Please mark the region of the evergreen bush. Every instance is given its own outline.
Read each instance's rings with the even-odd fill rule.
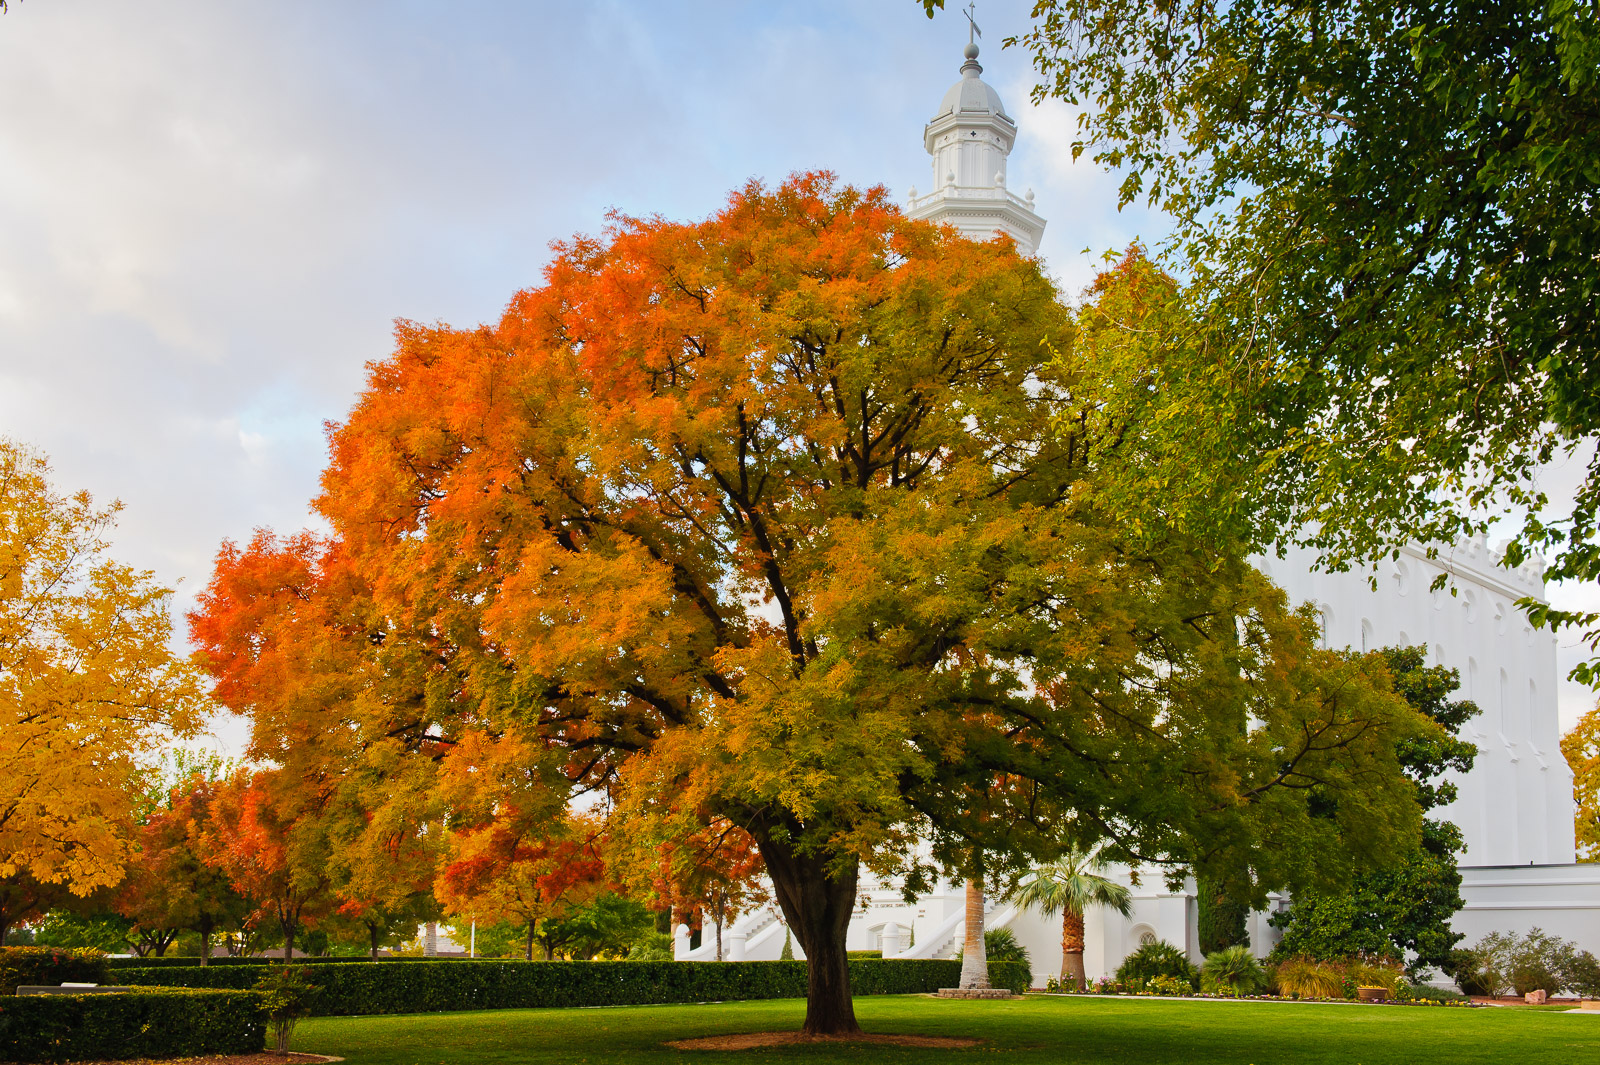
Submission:
[[[1116,972],[1117,981],[1135,990],[1156,976],[1170,977],[1187,983],[1191,989],[1197,987],[1200,973],[1180,948],[1164,941],[1158,941],[1143,945],[1127,956]]]
[[[807,963],[795,961],[713,962],[582,961],[572,962],[479,961],[468,965],[453,961],[378,961],[359,965],[297,966],[322,993],[313,1006],[313,1016],[358,1015],[486,1009],[631,1005],[806,997]],[[927,993],[959,983],[960,963],[947,960],[850,960],[851,991],[857,995]],[[130,985],[249,989],[261,972],[245,965],[219,968],[165,967],[119,970],[118,981]],[[992,961],[989,967],[991,985],[1025,993],[1031,979],[1026,965]]]
[[[19,1063],[147,1058],[168,1058],[257,1053],[263,1049],[267,1021],[261,1000],[254,992],[152,989],[141,993],[30,996],[7,999],[0,1009],[0,1061]]]

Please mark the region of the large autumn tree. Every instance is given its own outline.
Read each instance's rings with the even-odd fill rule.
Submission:
[[[0,438],[0,901],[0,927],[30,908],[20,900],[48,895],[48,885],[61,885],[79,897],[117,884],[134,849],[133,816],[149,757],[175,735],[190,734],[203,717],[205,704],[196,671],[170,653],[169,590],[157,585],[150,575],[109,558],[109,537],[119,506],[97,506],[86,493],[65,496],[52,487],[43,456]]]
[[[1150,5],[1113,0],[1039,0],[1018,43],[1032,54],[1045,94],[1080,106],[1078,151],[1124,176],[1122,202],[1144,196],[1165,210],[1176,227],[1167,262],[1190,282],[1181,295],[1189,312],[1163,340],[1171,371],[1158,394],[1171,435],[1158,483],[1203,521],[1217,498],[1235,498],[1223,521],[1248,510],[1264,542],[1297,538],[1318,547],[1332,567],[1362,561],[1404,542],[1448,543],[1510,507],[1530,515],[1510,548],[1512,563],[1538,548],[1551,554],[1550,579],[1600,579],[1600,457],[1586,448],[1600,424],[1600,8],[1573,0],[1184,0]],[[1588,466],[1574,498],[1543,509],[1537,473],[1544,460],[1573,449]],[[1526,600],[1536,622],[1573,623],[1600,649],[1600,613],[1555,611]],[[1600,671],[1583,664],[1576,675],[1600,683]],[[920,0],[931,15],[945,0]]]
[[[1382,664],[1317,652],[1308,627],[1234,549],[1202,548],[1178,534],[1131,539],[1096,506],[1096,463],[1114,457],[1119,428],[1098,415],[1108,384],[1094,365],[1072,360],[1073,321],[1038,267],[1005,243],[978,244],[900,215],[882,190],[858,191],[812,173],[771,190],[752,183],[703,223],[617,217],[603,236],[561,244],[541,286],[518,294],[497,326],[463,330],[402,324],[393,357],[377,364],[348,422],[334,429],[320,508],[378,608],[365,648],[410,646],[432,667],[423,714],[443,744],[474,730],[514,737],[577,788],[610,788],[639,815],[701,809],[751,834],[810,967],[807,1032],[856,1031],[843,945],[861,866],[912,873],[913,840],[931,837],[935,861],[955,869],[982,845],[995,867],[1060,850],[1062,813],[1121,856],[1234,875],[1242,892],[1344,876],[1361,857],[1387,857],[1416,840],[1418,815],[1394,756],[1395,740],[1431,727],[1387,691]]]

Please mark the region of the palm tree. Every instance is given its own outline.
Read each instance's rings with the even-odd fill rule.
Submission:
[[[1097,851],[1084,852],[1073,848],[1057,861],[1034,870],[1012,895],[1012,901],[1020,906],[1036,906],[1048,917],[1060,911],[1063,919],[1062,943],[1063,953],[1061,980],[1082,988],[1086,981],[1083,961],[1084,941],[1084,911],[1091,906],[1107,906],[1127,917],[1131,909],[1131,893],[1128,888],[1098,874],[1106,868]]]
[[[977,871],[965,883],[965,929],[962,958],[962,968],[958,985],[962,989],[990,988],[988,975],[985,939],[985,902],[981,868],[980,864]]]

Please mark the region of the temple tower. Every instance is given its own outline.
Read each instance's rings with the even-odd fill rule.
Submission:
[[[1001,232],[1012,237],[1023,255],[1035,255],[1046,223],[1033,209],[1032,189],[1022,198],[1007,189],[1007,160],[1017,134],[1017,124],[1006,114],[998,93],[981,79],[982,68],[977,61],[979,47],[973,42],[965,47],[960,79],[946,92],[934,118],[925,126],[924,145],[932,159],[934,192],[920,196],[912,187],[907,208],[909,217],[953,225],[968,239],[987,240]]]

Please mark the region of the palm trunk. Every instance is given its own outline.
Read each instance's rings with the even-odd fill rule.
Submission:
[[[1061,979],[1064,984],[1070,982],[1082,991],[1086,984],[1086,975],[1083,958],[1085,944],[1084,935],[1084,917],[1082,913],[1075,913],[1069,907],[1064,909],[1062,938],[1063,958]]]
[[[829,873],[829,855],[798,854],[786,839],[776,840],[758,829],[755,835],[781,910],[805,953],[808,974],[807,1009],[803,1030],[807,1035],[832,1036],[857,1034],[861,1030],[853,1012],[845,937],[856,900],[858,865],[852,860],[844,873]]]
[[[979,865],[973,877],[967,880],[965,890],[965,938],[963,946],[963,961],[959,984],[962,989],[990,987],[989,983],[984,935],[985,912],[981,865]]]

